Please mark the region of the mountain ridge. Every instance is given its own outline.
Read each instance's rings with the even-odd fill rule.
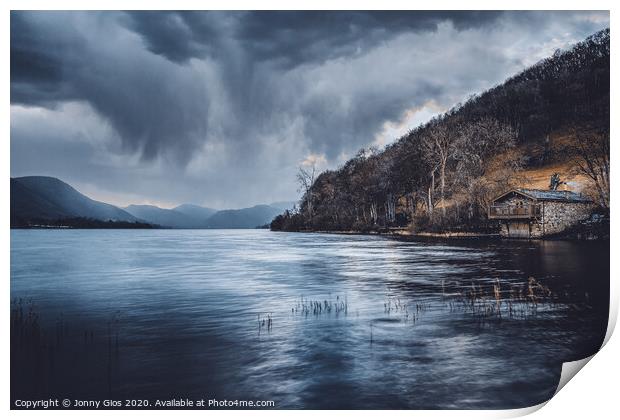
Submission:
[[[123,209],[133,215],[138,219],[164,227],[177,228],[198,228],[202,226],[201,220],[187,215],[173,209],[166,209],[151,205],[138,205],[132,204],[123,208]]]
[[[78,217],[106,221],[136,222],[138,218],[123,210],[110,204],[94,200],[81,193],[70,185],[54,177],[40,176],[28,176],[11,178],[11,195],[10,200],[11,220],[18,220],[41,219],[45,220],[74,218]]]
[[[70,221],[70,226],[81,227],[90,225],[102,227],[120,227],[120,222],[154,226],[163,228],[188,229],[254,228],[267,224],[291,202],[273,203],[277,206],[261,204],[246,208],[218,210],[193,204],[182,204],[171,209],[166,209],[151,205],[140,205],[132,204],[123,208],[91,199],[60,179],[47,176],[11,177],[11,227],[62,226],[62,221]]]
[[[212,229],[223,228],[241,229],[246,228],[256,228],[269,223],[276,216],[282,212],[282,209],[262,204],[247,208],[223,210],[217,212],[207,220],[207,227]]]

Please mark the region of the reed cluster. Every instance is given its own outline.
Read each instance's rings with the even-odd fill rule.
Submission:
[[[269,332],[271,332],[273,325],[273,317],[271,312],[265,314],[264,315],[260,313],[258,315],[258,328],[259,336],[263,329],[265,329]]]
[[[325,314],[329,314],[333,313],[338,316],[339,314],[348,315],[348,303],[346,294],[342,300],[338,294],[335,301],[325,299],[323,300],[315,300],[304,298],[302,295],[300,298],[291,309],[291,313],[296,314],[300,314],[305,316],[312,315],[319,316]]]
[[[526,283],[518,285],[502,285],[499,279],[495,279],[490,286],[473,283],[469,286],[449,295],[442,294],[444,299],[449,298],[447,304],[451,312],[455,311],[470,313],[479,318],[486,318],[495,317],[500,318],[505,317],[513,319],[518,318],[523,319],[536,316],[541,308],[548,309],[557,306],[557,297],[549,288],[538,281],[533,277],[529,277]]]
[[[20,397],[42,397],[52,392],[73,395],[77,392],[91,392],[106,396],[113,395],[113,385],[116,380],[120,357],[119,340],[120,313],[116,312],[102,325],[92,325],[93,329],[84,329],[70,324],[64,314],[60,313],[54,321],[42,322],[35,304],[29,299],[13,299],[11,303],[10,323],[11,383],[11,394]],[[88,384],[89,387],[75,388],[77,383]]]
[[[414,300],[404,301],[399,298],[401,297],[393,297],[388,294],[385,298],[384,307],[384,313],[388,315],[394,313],[402,316],[404,322],[411,322],[415,324],[420,318],[421,313],[425,312],[431,308],[430,302],[422,300]]]

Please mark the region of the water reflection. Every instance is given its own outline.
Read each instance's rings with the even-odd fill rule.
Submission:
[[[83,397],[263,399],[275,401],[278,408],[516,408],[540,403],[554,394],[562,362],[587,356],[598,348],[606,331],[609,294],[609,244],[557,242],[485,242],[397,241],[379,237],[238,231],[11,231],[11,298],[32,299],[57,364],[71,366],[62,372],[50,369],[12,377],[12,394],[46,395],[50,393]],[[530,276],[553,291],[553,302],[540,302],[532,316],[482,316],[454,305],[473,289],[492,293],[497,278],[506,297],[510,288],[526,290]],[[347,311],[301,311],[299,301],[334,305],[346,298]],[[260,326],[259,316],[272,319],[269,328]],[[32,386],[33,376],[40,385]]]

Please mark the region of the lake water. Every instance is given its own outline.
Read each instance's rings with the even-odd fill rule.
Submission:
[[[36,331],[12,332],[12,399],[28,397],[93,398],[272,400],[277,408],[515,408],[535,405],[551,397],[558,383],[562,362],[582,358],[597,351],[605,335],[609,296],[609,243],[546,241],[404,241],[372,236],[283,233],[260,230],[11,230],[11,295],[15,314],[36,319]],[[534,277],[540,293],[528,297],[529,277]],[[499,314],[493,288],[499,278]]]

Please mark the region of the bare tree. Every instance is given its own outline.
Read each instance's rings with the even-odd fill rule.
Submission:
[[[315,182],[316,170],[316,164],[313,162],[311,166],[308,170],[300,166],[297,175],[297,180],[299,187],[298,191],[303,192],[306,203],[306,210],[308,214],[308,219],[312,222],[313,212],[313,197],[312,190]]]
[[[433,202],[433,192],[435,188],[435,175],[438,170],[439,174],[439,180],[440,198],[442,205],[442,214],[445,218],[446,209],[445,202],[446,170],[449,160],[453,157],[456,150],[450,131],[448,124],[436,122],[429,129],[426,135],[422,139],[422,147],[426,158],[431,168],[430,174],[431,182],[428,193],[428,197],[429,215],[432,215],[432,210],[435,204]]]
[[[574,165],[577,173],[584,175],[592,181],[597,192],[599,204],[604,208],[609,208],[610,202],[610,140],[609,131],[605,130],[601,131],[579,131],[574,130],[573,143],[568,146],[568,150],[571,161]]]
[[[470,220],[474,215],[476,206],[480,210],[486,208],[489,194],[496,195],[497,189],[492,186],[492,179],[501,184],[500,189],[506,188],[506,177],[511,178],[520,167],[521,162],[517,153],[514,148],[517,138],[517,132],[509,126],[501,123],[495,119],[487,117],[460,125],[458,137],[455,141],[455,151],[454,158],[456,162],[455,171],[458,175],[456,182],[458,187],[466,194],[468,205],[467,213]],[[493,176],[488,177],[489,172],[493,172]]]

